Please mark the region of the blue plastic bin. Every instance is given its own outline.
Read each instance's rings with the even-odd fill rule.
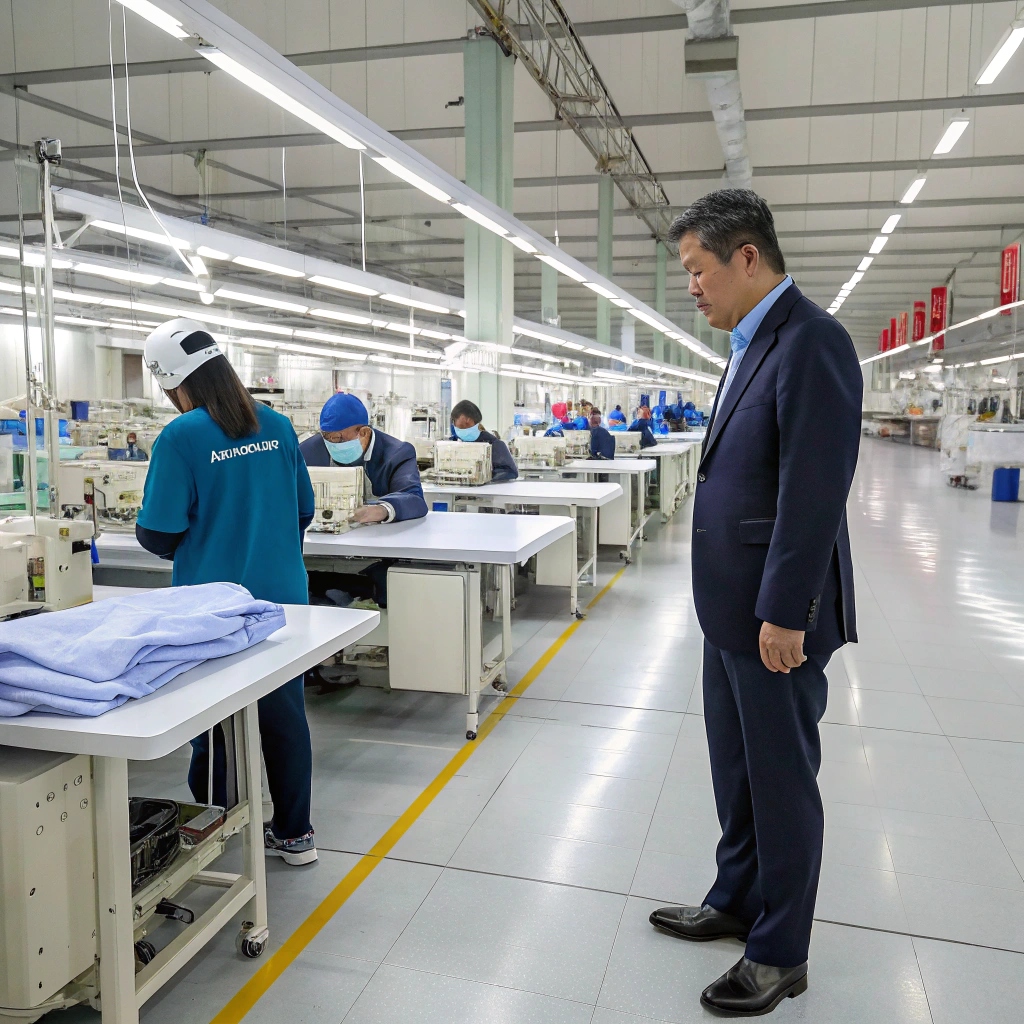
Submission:
[[[993,501],[1018,502],[1020,478],[1020,468],[995,468],[993,473],[992,496]]]

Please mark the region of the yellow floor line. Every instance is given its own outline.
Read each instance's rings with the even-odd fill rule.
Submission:
[[[375,844],[350,870],[331,892],[213,1019],[211,1024],[238,1024],[332,918],[387,855],[514,705],[516,699],[535,681],[585,620],[574,620],[550,646],[509,693],[480,724],[477,740],[466,742],[440,772]],[[619,580],[625,568],[618,571],[586,607],[593,608]]]

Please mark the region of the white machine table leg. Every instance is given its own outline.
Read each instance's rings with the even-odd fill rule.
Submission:
[[[243,952],[248,956],[259,955],[269,939],[264,850],[260,740],[258,706],[254,702],[235,716],[235,735],[241,738],[236,758],[239,800],[248,799],[250,823],[243,833],[243,873],[254,881],[255,893],[242,929]]]
[[[127,761],[120,758],[95,757],[93,761],[97,859],[97,886],[100,958],[100,992],[103,1024],[138,1024],[139,1012],[136,994],[130,844]]]
[[[573,569],[570,584],[570,613],[579,619],[583,617],[579,607],[578,592],[580,569],[579,563],[578,546],[579,542],[578,533],[579,526],[578,509],[576,505],[569,505],[569,514],[573,521]]]

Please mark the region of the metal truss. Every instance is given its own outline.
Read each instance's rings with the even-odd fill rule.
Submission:
[[[568,124],[594,157],[598,172],[609,174],[628,203],[655,238],[664,239],[671,220],[670,204],[665,192],[621,116],[563,6],[558,0],[467,0],[485,21],[486,30],[494,36],[506,51],[518,57],[554,105],[556,117]]]

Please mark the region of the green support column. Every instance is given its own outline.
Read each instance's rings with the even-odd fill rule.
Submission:
[[[559,325],[558,306],[558,285],[559,273],[554,267],[542,262],[541,267],[541,317],[546,324]]]
[[[655,301],[655,310],[662,315],[666,315],[666,288],[668,249],[662,242],[656,241]],[[666,338],[660,332],[654,331],[653,354],[655,359],[664,361]],[[678,344],[672,343],[678,348]]]
[[[465,144],[466,184],[496,205],[511,212],[513,204],[513,147],[514,139],[513,84],[514,58],[505,55],[493,37],[475,35],[464,42]],[[469,220],[465,220],[464,280],[466,307],[466,338],[511,346],[513,339],[513,245]],[[511,425],[514,390],[494,372],[468,375],[478,383],[477,400],[488,428],[502,432]]]
[[[599,181],[598,206],[598,273],[611,280],[613,273],[614,187],[614,182],[610,174],[601,174]],[[597,297],[597,343],[605,345],[615,345],[611,337],[611,301],[605,298]]]

